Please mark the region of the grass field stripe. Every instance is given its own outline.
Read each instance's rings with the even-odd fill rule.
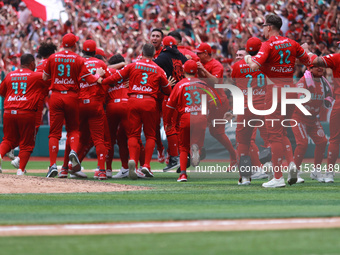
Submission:
[[[254,220],[213,220],[191,221],[165,222],[148,222],[126,223],[92,224],[74,224],[52,225],[8,226],[0,226],[0,236],[14,236],[37,235],[47,234],[52,235],[63,235],[76,234],[80,235],[89,234],[142,233],[181,232],[210,231],[253,230],[287,229],[310,228],[340,228],[340,218],[297,218],[293,219],[276,219]]]

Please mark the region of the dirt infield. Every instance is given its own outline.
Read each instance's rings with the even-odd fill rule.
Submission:
[[[159,233],[182,232],[215,231],[238,231],[263,230],[305,229],[328,228],[340,228],[340,220],[339,216],[334,218],[305,218],[283,219],[264,219],[256,220],[252,219],[238,220],[212,220],[190,221],[155,222],[116,223],[100,224],[74,224],[52,225],[38,225],[16,226],[0,226],[0,236],[19,236],[52,235],[81,235],[104,234],[121,234],[144,233]]]
[[[0,194],[27,193],[76,193],[81,192],[85,193],[92,192],[116,192],[127,191],[146,190],[151,188],[135,186],[104,182],[83,180],[62,179],[54,178],[49,178],[33,176],[19,176],[8,174],[0,174]],[[5,171],[8,172],[14,172],[12,171]]]

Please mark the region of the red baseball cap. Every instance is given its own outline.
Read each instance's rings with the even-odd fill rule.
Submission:
[[[79,39],[79,37],[74,35],[75,34],[69,33],[65,35],[64,35],[62,39],[62,45],[65,47],[71,47],[75,45],[75,44]]]
[[[96,42],[93,40],[86,40],[83,44],[83,50],[86,52],[92,52],[96,51]]]
[[[100,48],[96,48],[96,54],[98,55],[102,55],[100,56],[106,57],[106,56],[105,52],[101,49]]]
[[[199,53],[202,53],[207,52],[205,53],[211,54],[212,50],[211,46],[209,44],[205,43],[202,43],[198,45],[195,50],[192,51]]]
[[[166,36],[164,37],[162,42],[163,46],[168,46],[177,45],[177,42],[175,38],[171,36]]]
[[[248,53],[251,52],[256,52],[260,50],[262,43],[260,39],[256,37],[252,37],[250,38],[249,38],[246,44],[246,50]]]
[[[197,72],[197,63],[193,60],[187,60],[184,64],[184,72],[191,74],[196,74]]]

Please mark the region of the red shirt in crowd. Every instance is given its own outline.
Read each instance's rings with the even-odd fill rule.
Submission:
[[[167,94],[171,94],[171,88],[168,81],[164,70],[160,68],[157,64],[150,60],[146,59],[142,59],[134,63],[129,64],[122,69],[117,71],[116,73],[109,77],[105,79],[102,83],[105,85],[115,84],[123,79],[124,80],[129,79],[129,95],[131,94],[148,95],[153,97],[156,99],[161,86],[163,93]]]
[[[5,98],[4,103],[4,110],[30,110],[37,111],[37,103],[39,100],[41,93],[43,87],[46,86],[42,78],[42,73],[34,72],[28,69],[19,69],[9,73],[2,82],[0,86],[0,95]]]

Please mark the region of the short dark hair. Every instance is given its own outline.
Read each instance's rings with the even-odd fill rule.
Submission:
[[[155,29],[152,29],[151,33],[156,32],[154,31],[159,32],[160,32],[163,39],[164,35],[162,30],[158,28],[153,28]]]
[[[94,55],[94,57],[101,60],[105,62],[106,61],[105,57],[99,54],[95,54],[97,55]]]
[[[42,42],[39,46],[38,50],[38,54],[42,56],[43,58],[47,58],[51,55],[56,52],[57,48],[57,46],[51,42],[47,43],[48,42]]]
[[[96,53],[96,51],[89,52],[82,50],[82,53],[86,56],[94,57]]]
[[[112,56],[108,61],[109,65],[117,64],[122,62],[126,62],[125,61],[124,57],[120,54],[116,54]]]
[[[29,53],[25,53],[21,56],[20,60],[20,64],[23,66],[29,66],[33,61],[34,63],[35,59],[33,55]]]
[[[147,43],[143,45],[142,52],[144,57],[151,57],[151,59],[154,55],[155,53],[155,48],[152,44],[148,43]]]
[[[258,52],[259,51],[249,51],[248,54],[252,56],[256,56]]]
[[[281,17],[277,16],[279,15],[272,14],[268,14],[268,16],[267,14],[265,18],[266,20],[266,24],[272,25],[275,29],[275,30],[280,31],[282,25],[282,21]]]
[[[240,48],[236,51],[242,51],[242,50],[246,51],[247,50],[243,47]]]
[[[172,32],[168,33],[168,37],[169,36],[175,37],[174,38],[179,40],[181,42],[182,41],[182,37],[180,33],[177,31],[170,31]]]

